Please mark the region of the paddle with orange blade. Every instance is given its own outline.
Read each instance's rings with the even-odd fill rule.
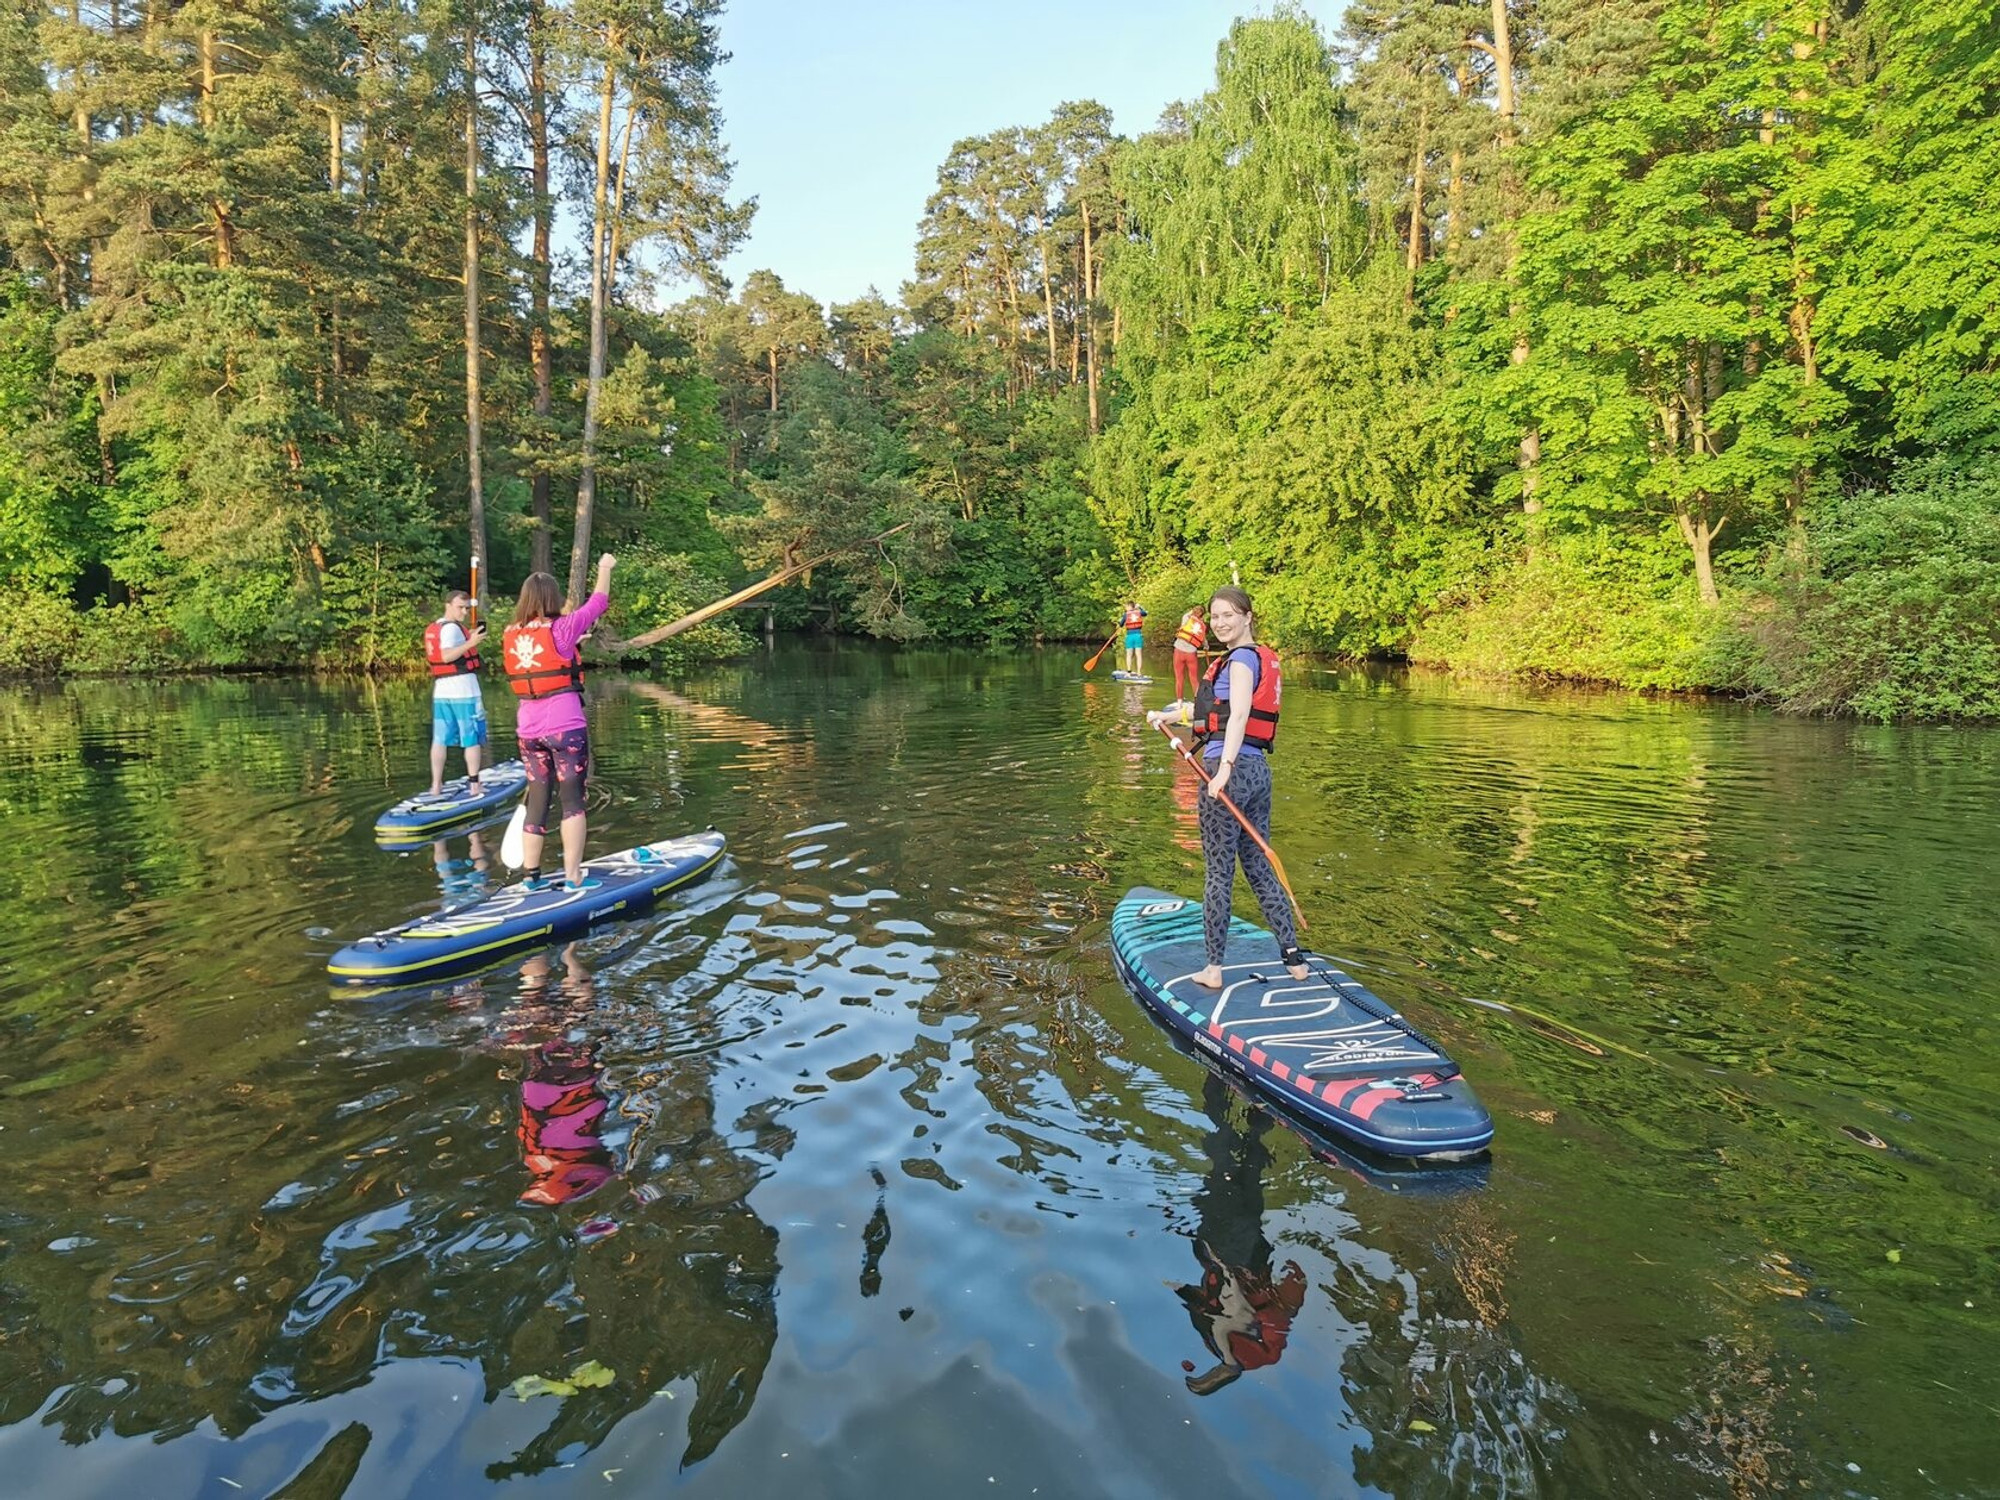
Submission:
[[[1293,908],[1299,930],[1303,932],[1308,925],[1280,858],[1227,793],[1213,789],[1209,774],[1196,755],[1174,735],[1164,722],[1155,721],[1154,725],[1172,745],[1177,755],[1192,768],[1205,784],[1210,784],[1210,791],[1232,814],[1269,861]]]
[[[1096,669],[1096,664],[1098,664],[1098,657],[1102,656],[1112,648],[1112,641],[1117,639],[1124,634],[1124,626],[1118,626],[1117,630],[1112,630],[1112,640],[1107,639],[1102,646],[1098,646],[1098,656],[1093,655],[1088,662],[1084,662],[1084,671],[1091,672]]]

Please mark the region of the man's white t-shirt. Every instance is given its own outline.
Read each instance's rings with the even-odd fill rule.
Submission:
[[[462,673],[434,679],[434,699],[438,701],[479,701],[482,695],[477,673]],[[439,643],[446,649],[464,644],[468,638],[463,629],[455,623],[447,621],[442,624]]]

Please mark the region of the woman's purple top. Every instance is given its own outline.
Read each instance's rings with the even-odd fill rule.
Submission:
[[[581,697],[577,692],[565,691],[546,698],[519,700],[516,736],[522,740],[550,738],[568,731],[586,729],[587,723]],[[557,617],[551,624],[551,633],[558,653],[566,662],[577,659],[577,642],[606,611],[609,602],[607,593],[598,590],[577,610]]]
[[[1219,761],[1225,744],[1228,716],[1230,669],[1226,666],[1216,676],[1214,695],[1219,708],[1225,710],[1222,715],[1225,732],[1216,734],[1207,741],[1203,752],[1204,760]],[[1226,661],[1231,665],[1242,661],[1250,670],[1253,694],[1261,677],[1262,665],[1261,659],[1254,648],[1245,646],[1232,649]],[[1263,757],[1264,752],[1255,746],[1245,743],[1241,747],[1239,754]]]

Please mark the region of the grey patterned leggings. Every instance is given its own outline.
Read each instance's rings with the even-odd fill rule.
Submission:
[[[1230,810],[1204,790],[1198,796],[1198,816],[1206,867],[1203,907],[1206,961],[1217,966],[1224,960],[1236,864],[1239,860],[1266,921],[1281,950],[1296,946],[1297,938],[1290,903],[1268,859],[1244,831]],[[1244,752],[1237,760],[1225,792],[1268,842],[1273,778],[1267,758]],[[1213,773],[1214,762],[1203,763]]]

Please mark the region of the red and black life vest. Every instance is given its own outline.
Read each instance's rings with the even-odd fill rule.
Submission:
[[[1259,669],[1243,741],[1245,745],[1267,752],[1273,747],[1280,714],[1281,682],[1279,658],[1269,647],[1257,645],[1249,648],[1258,656]],[[1198,743],[1222,736],[1226,730],[1229,716],[1227,704],[1217,700],[1214,686],[1235,656],[1232,650],[1212,664],[1197,691],[1192,711],[1192,721]]]
[[[1206,643],[1206,623],[1195,610],[1191,609],[1182,616],[1176,635],[1177,642],[1184,643],[1192,649],[1199,650]]]
[[[1123,617],[1123,628],[1128,632],[1142,629],[1145,617],[1145,612],[1135,605],[1126,610]]]
[[[426,656],[431,677],[445,678],[478,672],[481,664],[476,650],[468,651],[454,660],[444,660],[443,653],[445,648],[442,639],[442,629],[449,621],[440,619],[432,622],[427,626],[424,637]]]
[[[551,620],[541,619],[525,624],[509,624],[504,631],[504,663],[509,685],[516,696],[525,699],[544,699],[566,692],[582,693],[584,681],[580,660],[566,660],[559,654],[553,637]]]

